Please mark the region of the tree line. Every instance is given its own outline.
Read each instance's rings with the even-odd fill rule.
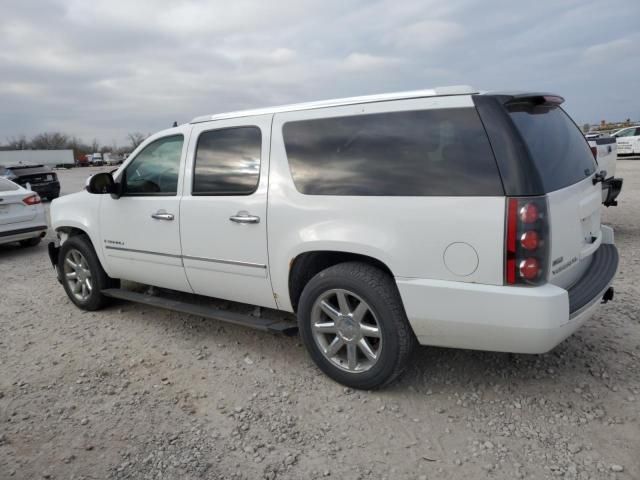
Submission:
[[[132,132],[127,135],[128,144],[123,146],[117,146],[114,141],[113,145],[102,145],[95,139],[90,143],[86,143],[77,137],[58,132],[42,132],[28,139],[26,135],[21,135],[7,138],[5,144],[0,146],[1,150],[54,150],[69,149],[73,150],[75,159],[78,159],[87,154],[98,153],[113,153],[122,154],[131,152],[149,136],[139,132]]]

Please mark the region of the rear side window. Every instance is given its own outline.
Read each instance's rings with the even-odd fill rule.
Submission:
[[[192,195],[248,195],[254,192],[258,185],[260,169],[261,141],[261,132],[259,128],[251,126],[208,131],[202,133],[198,140],[195,162]]]
[[[0,192],[13,191],[18,190],[19,186],[12,182],[3,178],[0,178]]]
[[[461,196],[504,195],[497,167],[487,138],[477,113],[474,108],[456,108],[413,111],[393,112],[288,122],[283,126],[283,135],[291,172],[296,187],[302,194],[321,195],[384,196]]]
[[[588,143],[579,129],[570,118],[560,107],[554,106],[534,105],[530,103],[519,103],[506,106],[509,114],[526,145],[530,156],[539,174],[545,192],[551,192],[568,186],[578,182],[593,174],[596,169],[596,164]]]

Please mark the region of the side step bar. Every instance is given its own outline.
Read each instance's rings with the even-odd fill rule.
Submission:
[[[106,296],[118,299],[130,301],[146,305],[203,317],[249,327],[259,330],[275,333],[281,333],[287,335],[293,335],[297,333],[298,327],[296,322],[279,319],[260,318],[245,314],[218,309],[208,306],[191,303],[159,296],[155,296],[136,292],[130,290],[113,288],[102,290],[102,293]]]

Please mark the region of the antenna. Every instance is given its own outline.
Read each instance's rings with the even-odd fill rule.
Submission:
[[[174,121],[172,127],[177,127],[178,125],[177,121]]]

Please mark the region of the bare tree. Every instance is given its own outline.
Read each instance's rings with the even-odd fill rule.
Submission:
[[[132,150],[138,147],[148,136],[143,134],[139,132],[134,132],[127,135],[129,140],[131,144]]]
[[[20,136],[7,138],[7,147],[12,150],[24,150],[29,148],[30,144],[25,135],[18,135]]]
[[[67,148],[67,145],[69,141],[69,137],[67,135],[57,132],[47,132],[36,135],[30,142],[33,149],[46,149],[50,150],[63,149]]]

